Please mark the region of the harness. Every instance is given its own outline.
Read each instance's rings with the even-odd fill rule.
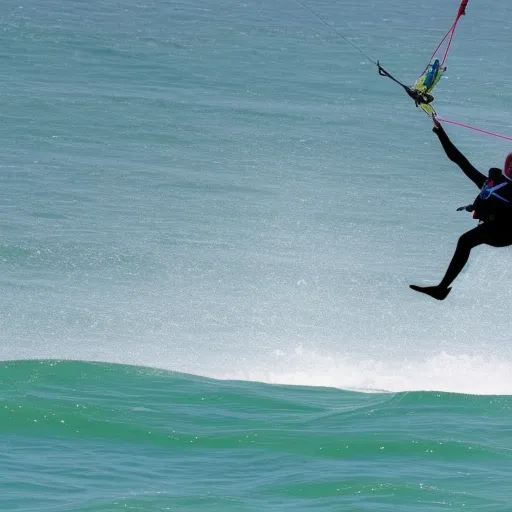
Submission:
[[[505,203],[510,203],[510,201],[495,192],[509,184],[507,182],[503,182],[497,185],[493,186],[488,186],[487,181],[482,188],[479,197],[484,200],[488,199],[492,196],[494,196],[501,200],[507,202]]]
[[[489,199],[493,196],[506,203],[510,204],[510,200],[509,200],[496,192],[509,184],[507,181],[501,183],[495,186],[491,180],[487,180],[484,184],[476,200],[480,199],[484,201]],[[457,208],[457,211],[465,211],[473,213],[473,218],[480,219],[478,212],[478,205],[477,207],[474,202],[473,204]]]

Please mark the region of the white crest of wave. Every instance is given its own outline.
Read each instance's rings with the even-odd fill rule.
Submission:
[[[299,347],[289,353],[278,350],[273,353],[273,361],[262,366],[215,375],[216,378],[255,381],[278,384],[333,387],[347,390],[396,392],[405,391],[438,391],[482,395],[512,395],[512,363],[493,356],[461,354],[455,355],[443,352],[420,361],[406,359],[402,360],[386,361],[371,359],[359,359],[353,356],[332,356],[322,355]]]

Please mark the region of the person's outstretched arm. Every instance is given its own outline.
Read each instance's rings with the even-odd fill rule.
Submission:
[[[454,145],[449,138],[438,120],[434,118],[434,126],[432,130],[438,137],[448,158],[459,166],[466,176],[480,189],[482,188],[487,178],[484,174],[480,173]]]

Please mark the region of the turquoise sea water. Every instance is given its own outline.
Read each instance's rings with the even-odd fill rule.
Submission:
[[[0,226],[0,381],[0,510],[54,511],[163,510],[506,510],[510,500],[510,397],[512,393],[509,306],[512,278],[510,249],[477,248],[446,302],[438,303],[408,290],[408,283],[436,283],[444,272],[459,234],[475,225],[469,215],[454,210],[472,201],[477,190],[444,156],[428,120],[392,82],[378,76],[375,66],[295,1],[77,2],[5,0],[0,13]],[[510,135],[511,49],[507,3],[471,0],[452,44],[446,75],[436,89],[436,107],[440,116]],[[433,0],[421,16],[409,3],[312,0],[307,4],[396,76],[412,84],[456,14],[458,1]],[[502,165],[511,143],[448,125],[450,137],[480,170]]]
[[[333,389],[220,381],[151,369],[94,363],[22,361],[2,364],[3,407],[0,412],[2,494],[0,500],[1,510],[85,510],[89,511],[132,510],[381,510],[385,511],[482,510],[506,510],[510,502],[511,397],[477,396],[430,392],[386,394],[357,393]]]

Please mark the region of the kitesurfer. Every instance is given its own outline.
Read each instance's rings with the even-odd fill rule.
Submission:
[[[476,246],[484,244],[495,247],[504,247],[512,245],[512,181],[498,168],[490,168],[487,177],[477,170],[453,144],[438,120],[434,117],[434,126],[432,130],[438,137],[449,159],[458,165],[464,173],[481,191],[472,204],[458,209],[473,212],[473,217],[480,222],[477,226],[460,236],[454,254],[444,277],[438,285],[425,287],[410,285],[413,290],[424,293],[438,300],[444,300],[451,291],[450,286],[467,263],[471,250]]]

